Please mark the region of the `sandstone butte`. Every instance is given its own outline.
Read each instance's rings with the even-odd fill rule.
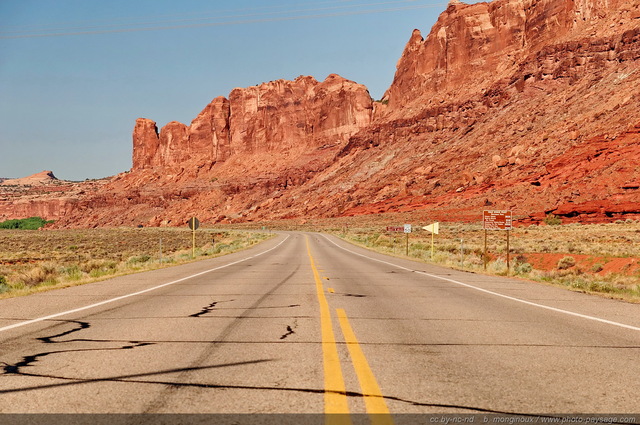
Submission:
[[[234,89],[227,97],[217,97],[188,125],[172,121],[159,130],[153,120],[138,118],[133,131],[133,165],[130,171],[98,182],[62,185],[59,193],[44,193],[33,187],[17,193],[0,188],[0,219],[39,214],[63,227],[183,225],[192,214],[209,223],[372,215],[382,213],[416,214],[423,219],[478,220],[483,209],[512,209],[520,222],[539,222],[550,212],[570,221],[597,222],[640,217],[640,0],[497,0],[469,5],[452,0],[426,37],[414,30],[398,63],[394,80],[381,101],[372,101],[366,87],[332,74],[320,83],[311,77],[274,81],[253,87]]]

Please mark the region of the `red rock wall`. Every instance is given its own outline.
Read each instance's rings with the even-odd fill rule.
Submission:
[[[149,119],[143,118],[137,118],[133,133],[133,169],[142,169],[151,167],[155,165],[157,152],[159,147],[159,139],[158,130],[155,122]]]
[[[56,220],[70,213],[74,210],[76,203],[76,199],[63,197],[52,199],[30,199],[18,200],[8,204],[0,202],[0,221],[15,219],[20,219],[37,216],[49,220]]]
[[[133,170],[157,167],[183,167],[191,162],[200,166],[230,159],[231,155],[266,152],[303,151],[308,148],[346,143],[349,137],[370,123],[372,111],[372,102],[366,87],[332,74],[321,83],[310,77],[300,77],[293,81],[279,80],[252,87],[233,89],[228,100],[223,97],[216,98],[187,126],[178,122],[170,122],[162,128],[158,136],[156,124],[149,119],[138,119],[133,134]]]
[[[632,14],[634,0],[499,0],[488,3],[479,3],[468,5],[455,1],[450,2],[448,8],[443,12],[425,40],[419,31],[415,30],[398,63],[393,83],[385,95],[390,110],[398,110],[411,105],[413,100],[430,92],[434,96],[447,96],[458,95],[460,87],[479,93],[500,79],[510,75],[524,58],[551,41],[559,41],[570,32],[588,31],[593,25],[615,11]]]
[[[203,111],[192,121],[188,131],[188,141],[182,141],[190,149],[189,156],[193,156],[196,160],[200,160],[202,164],[212,163],[226,160],[230,155],[230,133],[229,129],[230,109],[229,101],[223,97],[218,97],[203,109]]]

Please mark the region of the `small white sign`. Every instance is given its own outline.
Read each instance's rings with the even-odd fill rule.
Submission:
[[[405,224],[404,227],[404,233],[410,233],[412,232],[412,228],[411,224]]]

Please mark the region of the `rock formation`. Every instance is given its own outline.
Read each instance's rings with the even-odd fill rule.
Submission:
[[[306,150],[326,145],[344,144],[350,136],[369,124],[372,112],[372,102],[366,87],[332,74],[320,83],[312,77],[299,77],[293,81],[279,80],[247,88],[236,88],[230,94],[228,100],[223,97],[216,98],[187,126],[178,122],[170,122],[158,132],[155,122],[142,118],[137,120],[133,134],[133,171],[156,167],[177,168],[211,166],[215,163],[224,161],[235,155],[262,154]]]
[[[613,21],[617,25],[630,20],[633,12],[639,5],[632,0],[499,0],[488,3],[465,4],[458,1],[450,2],[445,12],[441,14],[425,40],[418,29],[414,31],[398,63],[395,78],[384,99],[388,100],[390,109],[403,110],[422,99],[426,93],[441,99],[459,95],[466,97],[471,93],[479,93],[486,90],[502,78],[551,78],[559,67],[588,69],[584,54],[569,54],[560,61],[551,59],[546,49],[568,40],[582,39],[587,42],[595,34],[619,36],[622,32],[607,28]],[[615,51],[618,46],[604,42],[595,49],[586,49],[600,53],[591,59],[597,60],[615,60],[624,48]],[[542,66],[537,76],[525,71],[536,57]]]
[[[227,98],[217,97],[188,125],[172,121],[159,130],[150,119],[138,119],[133,132],[133,169],[89,189],[55,213],[58,226],[133,225],[181,225],[193,214],[205,222],[233,222],[393,213],[412,214],[417,219],[478,220],[483,209],[512,209],[521,222],[539,222],[550,212],[567,220],[591,222],[640,217],[640,31],[640,0],[497,0],[469,5],[453,0],[425,38],[415,29],[398,63],[394,80],[381,102],[372,102],[365,87],[332,74],[320,83],[311,77],[274,81],[252,87],[234,89]]]

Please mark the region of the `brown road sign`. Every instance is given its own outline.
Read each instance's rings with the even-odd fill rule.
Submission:
[[[484,210],[483,213],[483,228],[486,230],[512,230],[512,212],[509,210]]]
[[[405,231],[405,227],[403,226],[388,226],[386,229],[387,232],[401,232],[401,233]]]

